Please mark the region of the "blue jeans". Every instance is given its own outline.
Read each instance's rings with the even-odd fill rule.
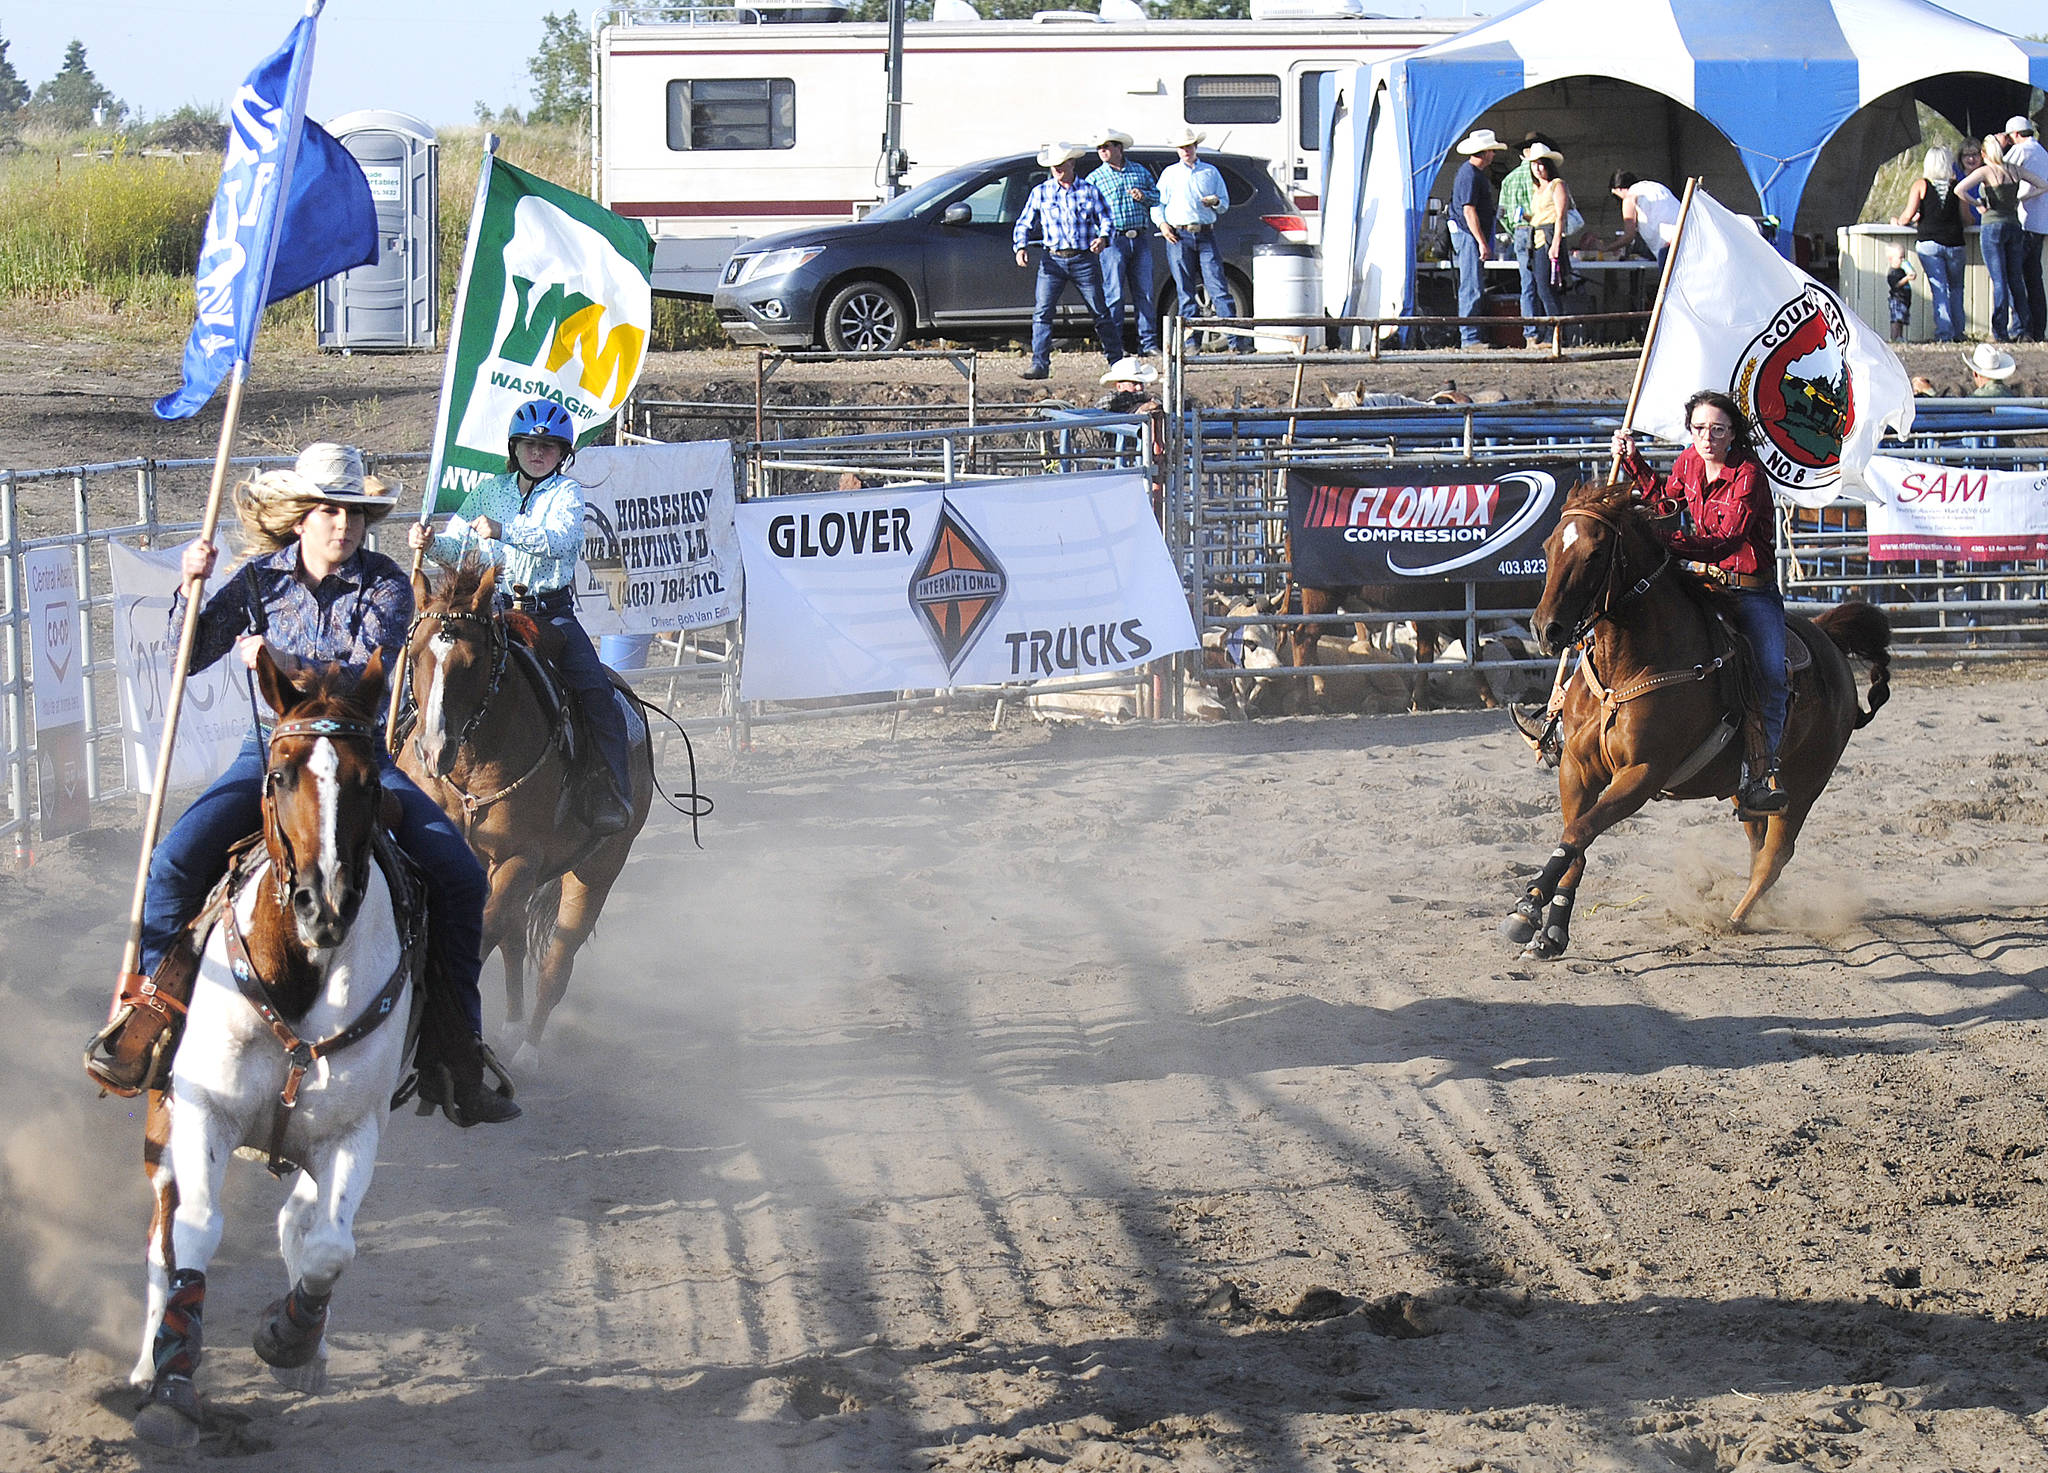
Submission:
[[[1054,309],[1067,284],[1074,285],[1093,318],[1099,344],[1111,364],[1123,356],[1118,325],[1111,319],[1104,296],[1101,264],[1094,252],[1083,250],[1079,255],[1064,258],[1042,249],[1038,261],[1030,354],[1035,367],[1049,367]]]
[[[2048,292],[2044,292],[2043,267],[2043,250],[2048,241],[2048,233],[2024,230],[2021,260],[2022,269],[2021,278],[2026,290],[2026,306],[2025,329],[2027,335],[2037,341],[2048,337]]]
[[[607,766],[618,794],[630,803],[632,794],[627,733],[624,717],[612,682],[589,637],[571,611],[550,609],[545,601],[541,605],[542,615],[565,637],[558,668],[563,681],[577,693],[592,738]]]
[[[1520,278],[1520,312],[1525,318],[1543,315],[1561,315],[1544,305],[1543,292],[1547,289],[1549,264],[1547,253],[1534,244],[1532,228],[1525,226],[1514,230],[1513,245]],[[1525,344],[1535,347],[1539,340],[1539,329],[1527,325],[1524,329]]]
[[[1477,317],[1484,294],[1484,266],[1477,241],[1464,231],[1453,229],[1451,233],[1457,280],[1458,316],[1468,318]],[[1459,329],[1461,343],[1467,346],[1480,346],[1483,342],[1482,330],[1475,324],[1468,324]]]
[[[1922,240],[1915,245],[1929,283],[1938,339],[1951,342],[1961,341],[1963,336],[1963,313],[1962,278],[1965,248],[1943,246],[1935,242]]]
[[[1112,234],[1109,245],[1101,255],[1107,311],[1116,326],[1121,347],[1126,305],[1133,307],[1137,318],[1139,353],[1156,356],[1160,349],[1158,305],[1150,233],[1141,231],[1135,238],[1119,231]]]
[[[1787,633],[1782,595],[1775,589],[1735,589],[1734,616],[1755,657],[1754,675],[1762,709],[1765,742],[1768,754],[1775,760],[1781,745],[1789,702],[1785,670]]]
[[[1216,316],[1235,317],[1237,310],[1227,284],[1212,225],[1200,227],[1175,227],[1180,241],[1168,243],[1168,263],[1176,287],[1180,316],[1189,322],[1202,316],[1197,290],[1205,289]],[[1244,340],[1232,338],[1232,351],[1245,351],[1249,346]]]
[[[1981,226],[1980,243],[1991,286],[1992,297],[1991,316],[1994,337],[2000,341],[2010,341],[2027,336],[2025,284],[2023,274],[2024,231],[2017,221],[1987,221]]]
[[[226,852],[233,843],[260,830],[265,754],[262,738],[252,732],[234,761],[180,817],[152,854],[144,899],[140,971],[152,976],[176,934],[195,917],[226,869]],[[488,886],[483,871],[466,841],[439,806],[398,769],[388,753],[380,752],[382,786],[400,802],[401,818],[393,837],[423,871],[430,910],[430,975],[439,975],[453,995],[474,1034],[482,1032],[478,979],[482,963],[482,921]]]

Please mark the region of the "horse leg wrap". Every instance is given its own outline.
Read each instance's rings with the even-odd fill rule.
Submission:
[[[189,1381],[195,1374],[203,1352],[202,1318],[205,1289],[205,1273],[195,1269],[181,1269],[170,1275],[168,1298],[153,1344],[152,1357],[155,1370],[155,1384],[160,1385],[169,1377],[180,1377]]]
[[[287,1369],[303,1366],[315,1357],[322,1339],[331,1294],[310,1294],[302,1280],[283,1298],[268,1307],[256,1330],[253,1347],[260,1358],[270,1365]]]
[[[1550,902],[1562,877],[1583,854],[1583,847],[1561,844],[1553,853],[1514,909],[1514,916],[1527,925],[1532,933],[1543,924],[1544,909]]]
[[[1558,890],[1545,909],[1540,929],[1529,945],[1529,952],[1538,958],[1549,959],[1562,955],[1569,945],[1571,911],[1576,897],[1574,890]]]

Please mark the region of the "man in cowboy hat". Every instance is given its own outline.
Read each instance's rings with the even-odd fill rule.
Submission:
[[[2022,264],[2025,304],[2024,334],[2037,341],[2048,337],[2048,291],[2044,291],[2043,251],[2048,242],[2048,193],[2022,193],[2017,206],[2023,234]],[[2007,167],[2048,176],[2048,151],[2037,141],[2035,125],[2030,117],[2018,114],[2008,120],[2002,137]]]
[[[1033,189],[1013,228],[1013,245],[1018,266],[1028,266],[1027,241],[1034,222],[1042,227],[1042,246],[1037,271],[1031,345],[1031,365],[1021,376],[1039,381],[1049,377],[1053,317],[1057,303],[1068,283],[1076,288],[1094,320],[1098,340],[1108,362],[1113,363],[1122,355],[1120,326],[1111,319],[1104,297],[1100,255],[1110,242],[1112,230],[1108,207],[1097,187],[1077,177],[1075,162],[1090,152],[1086,147],[1056,142],[1042,146],[1037,161],[1052,174]]]
[[[1198,159],[1198,148],[1206,134],[1185,124],[1167,139],[1177,149],[1178,161],[1161,171],[1157,217],[1168,246],[1168,263],[1175,282],[1181,318],[1191,320],[1201,315],[1197,283],[1206,288],[1214,316],[1237,316],[1215,240],[1214,227],[1220,215],[1228,210],[1228,188],[1217,168]],[[1249,351],[1245,338],[1232,337],[1232,351]]]
[[[1484,263],[1491,258],[1497,196],[1488,171],[1502,146],[1490,129],[1477,129],[1458,145],[1457,151],[1467,159],[1456,171],[1450,202],[1450,228],[1458,287],[1458,316],[1465,318],[1477,318],[1484,293]],[[1479,350],[1487,346],[1476,322],[1460,326],[1460,347]]]
[[[1967,397],[2009,397],[2014,392],[2009,383],[2018,366],[2012,354],[1992,343],[1980,343],[1962,357],[1973,376],[1973,386]]]
[[[1151,242],[1150,207],[1157,199],[1157,186],[1148,168],[1124,156],[1132,141],[1131,136],[1113,128],[1100,130],[1097,151],[1103,163],[1086,177],[1102,194],[1110,212],[1113,234],[1102,258],[1106,304],[1122,344],[1126,303],[1136,308],[1139,351],[1149,356],[1159,351],[1159,329]]]

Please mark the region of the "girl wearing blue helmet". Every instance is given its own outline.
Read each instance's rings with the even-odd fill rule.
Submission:
[[[500,589],[522,584],[535,598],[540,613],[565,636],[559,672],[578,697],[602,762],[588,766],[576,796],[586,825],[600,838],[622,831],[630,821],[630,780],[627,730],[609,676],[575,614],[574,572],[584,539],[584,487],[563,473],[574,452],[575,426],[565,410],[550,400],[534,399],[517,409],[509,426],[507,470],[471,491],[439,537],[417,523],[410,532],[410,545],[445,563],[455,564],[468,549],[500,568]]]

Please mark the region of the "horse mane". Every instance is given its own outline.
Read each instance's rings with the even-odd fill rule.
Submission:
[[[429,600],[429,610],[444,611],[474,607],[486,573],[494,566],[471,553],[466,553],[459,563],[451,564],[437,559],[436,563],[443,575],[435,581]]]
[[[1627,481],[1607,483],[1581,482],[1567,493],[1566,510],[1584,510],[1600,514],[1632,540],[1639,540],[1645,548],[1661,553],[1668,549],[1668,542],[1656,528],[1633,484]],[[1727,587],[1690,569],[1673,553],[1674,561],[1668,575],[1702,610],[1732,619],[1735,596]]]

